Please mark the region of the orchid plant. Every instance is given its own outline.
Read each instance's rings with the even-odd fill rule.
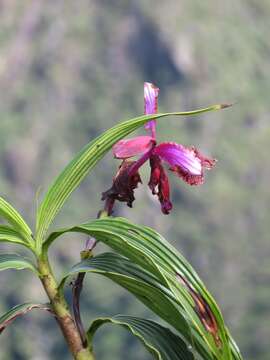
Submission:
[[[122,326],[136,336],[155,359],[164,360],[194,359],[215,360],[242,360],[241,355],[226,326],[218,306],[193,268],[181,254],[170,245],[168,241],[153,229],[135,224],[123,218],[113,217],[113,209],[116,201],[125,202],[130,208],[135,199],[134,192],[141,180],[139,172],[142,165],[149,161],[151,172],[148,185],[153,195],[157,195],[161,206],[162,213],[167,215],[172,209],[168,176],[163,163],[169,164],[169,170],[190,185],[201,185],[204,180],[203,170],[213,168],[215,160],[204,156],[194,147],[188,147],[172,142],[157,143],[156,122],[169,116],[188,116],[225,108],[230,105],[219,104],[198,110],[157,114],[157,105],[159,89],[150,83],[144,83],[144,98],[145,108],[144,115],[121,123],[103,133],[83,148],[57,177],[45,195],[37,211],[36,230],[32,231],[23,218],[6,200],[0,197],[0,215],[7,224],[0,225],[0,241],[16,244],[27,248],[33,257],[29,259],[17,254],[7,253],[0,253],[0,270],[15,269],[19,270],[26,269],[30,270],[38,277],[48,296],[48,303],[26,302],[16,306],[0,317],[0,333],[18,317],[34,309],[44,310],[55,317],[73,357],[78,360],[95,359],[93,340],[97,330],[106,323]],[[55,230],[49,234],[50,226],[70,195],[111,148],[115,157],[122,161],[114,178],[111,188],[103,193],[104,206],[97,218],[86,223]],[[87,329],[82,322],[80,308],[80,297],[85,277],[87,273],[95,273],[106,277],[126,289],[159,317],[162,323],[147,319],[125,315],[94,319]],[[81,253],[81,261],[66,271],[61,280],[57,281],[48,256],[48,250],[52,243],[62,235],[69,232],[89,235],[85,248]],[[69,278],[75,278],[72,282],[72,303],[69,307],[66,297],[65,286]],[[122,139],[143,125],[147,134],[130,139]],[[100,242],[106,244],[112,251],[95,255],[95,247]]]

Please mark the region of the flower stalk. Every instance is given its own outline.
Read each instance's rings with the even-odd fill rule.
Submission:
[[[83,284],[86,273],[82,272],[78,274],[76,279],[73,284],[72,291],[72,302],[74,321],[76,327],[80,337],[83,347],[86,348],[88,344],[88,342],[86,334],[81,317],[80,306],[80,298],[83,287]],[[97,244],[97,241],[93,238],[89,238],[86,242],[85,250],[81,251],[81,260],[90,259],[93,255],[93,250]],[[97,213],[97,218],[108,217],[111,213],[106,210],[106,205],[105,208]],[[113,207],[114,201],[111,205],[111,212]]]

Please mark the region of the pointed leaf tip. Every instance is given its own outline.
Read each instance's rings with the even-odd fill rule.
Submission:
[[[236,104],[234,103],[229,103],[227,104],[226,103],[218,105],[220,106],[220,109],[223,109],[231,107]]]

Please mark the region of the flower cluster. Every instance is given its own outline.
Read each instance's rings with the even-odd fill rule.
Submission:
[[[112,187],[107,191],[102,194],[102,199],[106,200],[108,213],[110,214],[115,200],[124,201],[131,207],[134,200],[134,191],[141,179],[138,170],[145,162],[149,161],[151,172],[150,179],[148,185],[151,190],[153,195],[157,195],[161,205],[161,209],[164,214],[168,214],[172,208],[172,204],[170,198],[170,187],[167,173],[162,163],[168,163],[170,171],[174,173],[180,178],[190,185],[199,185],[203,183],[204,179],[203,169],[210,169],[215,165],[216,160],[204,156],[194,147],[188,147],[172,142],[165,142],[158,144],[156,137],[156,120],[151,120],[144,126],[149,135],[134,137],[136,138],[121,140],[113,146],[113,152],[115,157],[122,160],[119,170],[114,178]],[[159,89],[151,83],[146,82],[144,85],[144,114],[156,114],[158,106],[158,97]],[[141,156],[136,160],[129,160],[136,156]]]

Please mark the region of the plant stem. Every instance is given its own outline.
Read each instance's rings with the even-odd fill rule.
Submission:
[[[82,344],[85,346],[87,343],[87,339],[85,330],[82,321],[80,311],[80,297],[83,287],[83,283],[86,273],[81,271],[78,275],[73,285],[72,294],[72,298],[73,312],[75,324],[81,339]],[[91,239],[93,241],[89,241],[90,239],[87,239],[85,250],[81,252],[81,260],[87,259],[93,256],[92,252],[97,243],[96,239]],[[98,218],[106,217],[112,214],[108,212],[106,203],[104,209],[98,212],[97,217]],[[113,207],[114,200],[111,205],[111,212]]]
[[[44,288],[49,298],[56,317],[56,319],[60,327],[64,337],[75,360],[94,360],[94,356],[90,349],[85,347],[85,346],[82,342],[81,337],[75,324],[70,312],[66,301],[62,292],[59,291],[56,280],[52,272],[48,259],[47,254],[43,254],[38,260],[38,267],[40,274],[40,278]]]
[[[85,332],[83,324],[81,319],[80,308],[80,295],[83,287],[83,283],[84,279],[86,273],[79,273],[76,279],[72,289],[73,309],[74,320],[79,333],[81,338],[81,340],[84,346],[87,344],[87,341]]]

